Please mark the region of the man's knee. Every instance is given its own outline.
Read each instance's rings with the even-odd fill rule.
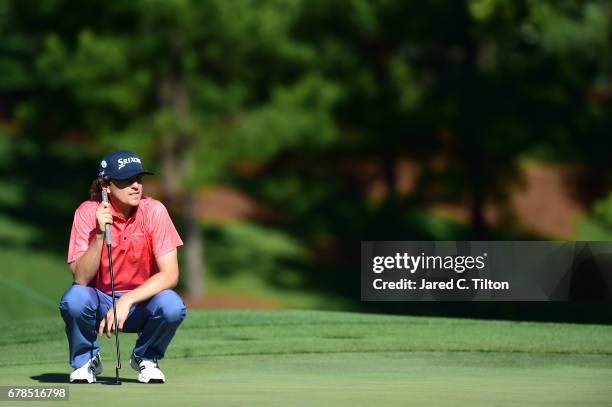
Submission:
[[[70,287],[63,295],[59,307],[60,311],[63,316],[69,316],[75,318],[84,316],[90,311],[94,311],[95,304],[92,299],[91,292],[92,288],[75,284]]]
[[[168,322],[175,323],[182,321],[186,315],[186,308],[182,300],[178,294],[172,290],[164,290],[154,296],[153,300],[155,304],[157,314],[161,316]]]

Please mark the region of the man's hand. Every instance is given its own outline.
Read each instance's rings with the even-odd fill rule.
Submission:
[[[96,215],[98,234],[105,234],[105,224],[113,224],[112,213],[110,208],[110,204],[105,202],[101,202],[98,206],[96,210]]]
[[[118,330],[122,330],[125,321],[133,304],[127,295],[123,295],[120,299],[116,301],[116,308]],[[98,334],[101,336],[106,330],[106,336],[110,339],[111,334],[114,330],[114,317],[113,308],[111,307],[105,316],[100,323]]]

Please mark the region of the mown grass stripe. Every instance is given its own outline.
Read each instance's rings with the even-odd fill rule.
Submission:
[[[57,308],[58,303],[42,295],[36,291],[26,286],[22,285],[17,282],[12,280],[7,277],[0,274],[0,283],[4,284],[15,290],[20,293],[29,298],[37,302],[45,305],[51,307]]]

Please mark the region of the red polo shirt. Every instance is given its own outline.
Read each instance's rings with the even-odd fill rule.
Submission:
[[[111,247],[116,291],[126,291],[134,289],[143,283],[151,276],[159,271],[156,259],[183,245],[182,241],[175,228],[164,205],[160,202],[152,198],[143,196],[135,212],[127,219],[122,219],[111,205],[111,211],[113,215],[113,224],[111,225],[112,243]],[[99,201],[88,200],[82,203],[76,210],[72,227],[67,260],[70,264],[85,253],[96,234],[96,211]],[[107,250],[105,241],[102,253],[100,266],[96,275],[89,285],[107,293],[111,292]]]

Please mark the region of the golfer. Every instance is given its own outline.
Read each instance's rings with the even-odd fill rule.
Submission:
[[[143,169],[140,158],[131,151],[117,150],[108,154],[99,164],[98,177],[92,184],[90,198],[76,209],[72,226],[67,260],[74,279],[72,286],[64,293],[59,306],[68,340],[70,363],[74,370],[70,375],[70,382],[93,383],[102,371],[97,335],[110,337],[114,325],[108,255],[104,247],[105,224],[111,224],[112,243],[111,250],[115,282],[117,326],[120,331],[137,333],[138,337],[130,359],[130,366],[138,372],[138,381],[144,383],[165,383],[165,378],[157,362],[164,354],[178,327],[187,313],[182,300],[172,288],[176,286],[179,276],[176,248],[183,244],[164,205],[159,201],[143,195],[143,175],[151,173]],[[107,189],[110,203],[101,202],[101,188]]]

